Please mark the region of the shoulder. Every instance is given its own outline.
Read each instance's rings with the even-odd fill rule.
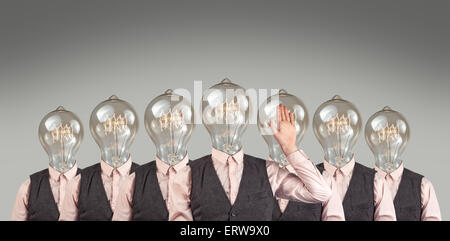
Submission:
[[[142,170],[156,167],[156,161],[154,160],[152,161],[151,161],[142,165],[137,166],[136,169],[137,170]]]
[[[97,163],[95,164],[82,169],[80,172],[81,176],[82,175],[90,174],[96,171],[101,170],[100,167],[100,163]]]
[[[70,181],[73,182],[75,182],[74,186],[78,186],[82,185],[83,186],[88,184],[95,175],[95,173],[101,173],[101,168],[100,163],[95,163],[97,164],[92,165],[81,170],[80,174],[79,174],[74,178]],[[84,184],[79,184],[82,183]]]
[[[46,175],[48,175],[48,169],[46,169],[48,168],[44,169],[35,173],[34,173],[30,175],[30,179],[33,179],[42,177]]]
[[[211,161],[211,154],[209,154],[194,160],[189,160],[188,166],[191,166],[192,168],[199,167],[205,165],[210,159]]]
[[[22,183],[18,190],[17,196],[28,196],[29,191],[30,187],[30,183],[31,181],[32,180],[28,179],[26,181]]]
[[[129,173],[130,172],[131,173],[135,172],[136,169],[141,166],[141,165],[134,162],[132,162],[130,169]]]
[[[244,165],[248,165],[249,166],[253,168],[251,169],[257,170],[258,173],[266,173],[268,176],[268,172],[273,172],[271,171],[267,171],[272,169],[275,173],[276,172],[280,170],[279,165],[272,161],[268,161],[264,159],[245,154],[244,157]]]
[[[248,161],[252,163],[263,164],[265,166],[268,161],[264,159],[257,157],[245,154],[244,155],[244,160]]]
[[[424,178],[423,175],[417,173],[406,168],[404,168],[403,173],[402,175],[410,178],[421,180]]]
[[[421,180],[421,189],[423,194],[431,194],[435,195],[435,191],[433,186],[431,182],[431,181],[424,177]]]
[[[137,166],[134,172],[129,175],[131,175],[135,174],[135,172],[138,176],[139,174],[147,172],[153,169],[156,169],[156,162],[154,161],[152,161],[145,164]]]
[[[357,162],[355,162],[355,168],[354,166],[355,170],[357,170],[362,174],[366,175],[375,176],[376,171],[372,168],[370,168],[361,164]]]

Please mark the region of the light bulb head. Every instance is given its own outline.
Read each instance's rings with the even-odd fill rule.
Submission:
[[[322,146],[324,153],[324,157],[326,161],[338,168],[342,167],[352,160],[353,156],[352,150],[357,140],[361,127],[361,117],[356,107],[350,102],[341,98],[340,96],[336,95],[332,99],[325,102],[319,106],[314,115],[313,120],[313,129],[316,137]]]
[[[40,122],[38,133],[40,142],[47,153],[49,157],[49,165],[54,169],[61,173],[64,173],[72,168],[76,162],[75,156],[80,146],[83,136],[83,127],[79,118],[73,113],[64,109],[61,105],[55,110],[47,114]]]
[[[176,94],[170,89],[163,94],[153,99],[148,105],[145,112],[145,127],[156,148],[158,158],[169,165],[175,165],[184,159],[187,154],[187,145],[194,128],[194,112],[191,103],[184,97]]]
[[[118,97],[114,95],[97,105],[93,111],[90,118],[90,131],[94,139],[100,148],[102,161],[115,168],[124,164],[130,158],[130,147],[133,142],[138,129],[138,118],[136,112],[132,106],[127,102],[118,98]]]
[[[296,130],[296,144],[298,148],[308,126],[309,119],[306,107],[302,101],[295,96],[290,94],[285,90],[281,89],[278,94],[269,97],[260,107],[258,113],[258,128],[261,134],[268,146],[270,158],[279,164],[285,166],[289,164],[286,157],[278,143],[273,136],[273,133],[268,123],[271,122],[277,127],[278,126],[277,119],[277,111],[279,104],[285,105],[290,112],[293,113]]]
[[[203,123],[210,135],[213,147],[216,149],[226,153],[232,155],[242,149],[242,136],[245,131],[249,121],[249,98],[246,93],[245,89],[225,78],[223,81],[211,87],[207,90],[205,92],[202,99],[202,117]]]
[[[368,120],[365,127],[365,138],[368,145],[375,157],[375,165],[382,170],[388,173],[390,173],[397,169],[402,163],[400,156],[403,152],[408,142],[410,133],[409,127],[408,123],[403,115],[387,106],[381,110],[372,115]]]

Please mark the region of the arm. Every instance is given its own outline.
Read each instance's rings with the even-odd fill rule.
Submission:
[[[78,204],[79,192],[81,175],[79,173],[78,175],[74,177],[71,181],[69,181],[63,203],[62,209],[60,214],[59,221],[74,221],[78,220]]]
[[[112,221],[128,221],[132,220],[133,210],[132,206],[134,189],[135,185],[135,173],[132,173],[125,179],[119,192],[118,199],[112,219]]]
[[[168,209],[169,213],[169,221],[193,221],[193,218],[190,206],[191,182],[191,170],[189,165],[187,165],[175,175],[176,177],[171,187],[173,191],[169,192],[173,195],[169,195]]]
[[[335,181],[334,178],[325,171],[324,171],[322,175],[331,188],[332,192],[331,198],[324,203],[323,202],[322,209],[322,221],[345,221],[345,216],[343,208],[342,201],[337,190],[337,186]]]
[[[275,138],[286,156],[288,161],[295,171],[297,176],[286,170],[282,169],[277,165],[269,162],[267,169],[272,188],[276,196],[287,199],[291,199],[310,203],[325,202],[331,197],[331,190],[316,167],[307,157],[303,152],[298,150],[296,146],[296,131],[294,123],[294,115],[287,110],[286,106],[280,104],[277,111],[278,125],[278,129],[269,121],[269,125],[272,129]]]
[[[30,179],[29,179],[23,183],[20,187],[17,193],[16,199],[14,205],[11,217],[11,221],[27,221],[28,217],[28,200],[30,183]]]
[[[421,191],[422,211],[422,215],[421,220],[424,221],[442,221],[440,209],[436,194],[434,188],[432,184],[428,179],[424,178],[422,180],[421,187]]]
[[[375,208],[374,219],[376,221],[396,221],[396,216],[395,209],[392,196],[390,191],[388,187],[385,182],[385,179],[377,172],[374,179],[374,204]]]

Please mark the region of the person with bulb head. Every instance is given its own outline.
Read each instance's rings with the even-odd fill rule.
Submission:
[[[328,173],[335,181],[338,194],[342,202],[346,221],[395,221],[395,213],[391,196],[385,183],[383,178],[372,169],[356,162],[352,149],[357,140],[361,127],[361,118],[359,112],[353,104],[337,95],[319,106],[314,115],[313,122],[313,127],[315,135],[322,146],[324,151],[324,162],[317,165],[320,171]],[[321,208],[313,210],[309,210],[310,215],[317,215],[316,212],[321,212]]]
[[[271,96],[262,104],[258,111],[258,128],[261,134],[268,146],[269,150],[269,156],[268,160],[275,162],[282,168],[294,174],[296,173],[294,169],[288,161],[279,144],[275,139],[269,125],[270,121],[276,122],[277,116],[277,110],[280,103],[286,106],[293,115],[294,119],[293,121],[296,132],[296,145],[298,148],[307,128],[309,119],[306,107],[300,99],[281,88],[278,93]],[[274,203],[273,218],[274,221],[345,221],[344,213],[340,199],[336,189],[336,184],[333,178],[325,171],[322,175],[332,190],[332,195],[327,201],[320,204],[313,204],[290,200],[277,197]],[[311,210],[322,208],[322,212],[311,212]]]
[[[396,219],[400,221],[441,221],[441,215],[438,201],[432,183],[423,176],[404,167],[403,162],[400,158],[408,142],[410,133],[409,126],[403,115],[387,106],[381,110],[372,115],[366,123],[365,132],[366,141],[375,156],[375,169],[385,180],[392,198],[395,209]]]
[[[292,174],[288,171],[280,168],[278,164],[245,154],[243,150],[242,136],[248,124],[249,116],[249,99],[243,88],[226,79],[220,83],[213,86],[204,94],[202,104],[202,116],[203,122],[211,137],[212,145],[212,150],[211,154],[190,162],[187,167],[189,175],[184,176],[185,187],[175,194],[178,201],[174,205],[174,220],[215,221],[271,221],[274,202],[274,196],[311,203],[319,203],[328,200],[331,194],[331,190],[316,167],[296,145],[296,132],[292,115],[283,104],[278,106],[278,112],[277,125],[270,123],[274,136],[296,173]]]
[[[11,218],[14,221],[57,221],[60,215],[65,193],[66,187],[69,181],[73,179],[80,171],[77,166],[75,156],[83,138],[83,127],[78,117],[73,113],[60,106],[56,110],[49,113],[42,119],[39,128],[39,138],[41,143],[49,157],[49,164],[48,168],[30,175],[30,177],[26,182],[22,184],[18,191]]]
[[[194,115],[193,109],[189,101],[182,96],[176,94],[170,89],[163,94],[153,99],[146,108],[145,115],[145,126],[148,133],[155,145],[157,152],[155,160],[140,166],[125,181],[119,193],[118,202],[113,217],[113,221],[169,221],[173,220],[173,214],[172,203],[178,202],[174,197],[174,193],[179,192],[181,188],[185,188],[185,185],[179,183],[180,177],[188,175],[186,167],[188,161],[187,144],[194,128]]]
[[[114,95],[96,106],[91,115],[90,120],[90,130],[92,135],[100,148],[101,154],[101,162],[83,169],[80,174],[73,178],[68,185],[59,221],[89,221],[93,220],[102,221],[106,221],[111,220],[114,212],[118,197],[119,190],[122,183],[130,173],[134,172],[138,165],[133,162],[129,151],[135,137],[138,127],[138,120],[137,115],[133,107],[127,102]]]

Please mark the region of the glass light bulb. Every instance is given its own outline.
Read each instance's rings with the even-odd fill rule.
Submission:
[[[232,83],[229,79],[224,79],[224,80],[208,89],[203,96],[202,103],[202,117],[204,126],[206,127],[210,135],[213,147],[230,155],[232,155],[239,151],[242,147],[242,137],[248,124],[249,118],[249,99],[245,92],[245,89],[236,84]]]
[[[325,154],[325,159],[331,164],[339,168],[345,166],[353,157],[352,149],[356,142],[361,128],[361,118],[359,112],[353,104],[337,95],[319,106],[314,115],[313,120],[313,129],[316,137],[322,146]]]
[[[169,165],[174,165],[180,162],[187,154],[187,145],[194,128],[194,118],[193,109],[189,101],[182,96],[173,93],[173,91],[169,89],[163,94],[153,99],[148,105],[145,112],[145,126],[148,133],[155,145],[157,152],[157,157]]]
[[[60,173],[64,173],[72,168],[76,162],[75,155],[77,152],[83,138],[83,127],[79,118],[73,113],[64,109],[61,105],[56,110],[49,113],[41,120],[38,133],[40,142],[47,153],[49,157],[49,165]]]
[[[258,128],[268,146],[270,158],[283,166],[289,165],[289,163],[280,146],[273,136],[272,130],[268,124],[270,121],[278,127],[277,118],[277,109],[280,103],[286,106],[289,111],[294,115],[296,131],[296,144],[299,148],[302,139],[306,131],[309,120],[307,110],[303,102],[298,98],[288,93],[284,90],[280,90],[278,94],[269,97],[261,106],[258,113]]]
[[[388,173],[390,173],[398,168],[401,164],[400,156],[403,152],[408,142],[410,133],[408,124],[405,118],[398,112],[391,109],[390,107],[386,106],[382,110],[377,112],[368,119],[365,128],[365,133],[366,141],[375,157],[375,165],[382,170]]]
[[[138,129],[138,120],[137,115],[133,107],[128,103],[113,95],[107,100],[96,106],[91,115],[90,120],[90,130],[93,137],[96,142],[100,147],[102,160],[113,167],[118,167],[125,163],[129,159],[130,155],[129,149],[133,142]]]

